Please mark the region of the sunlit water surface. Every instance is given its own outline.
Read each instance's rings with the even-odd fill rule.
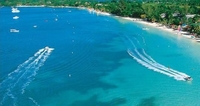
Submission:
[[[131,21],[127,21],[113,16],[106,16],[90,12],[86,10],[73,8],[22,7],[18,7],[19,13],[12,13],[11,7],[1,7],[0,10],[0,97],[0,105],[5,106],[71,106],[133,106],[196,106],[200,105],[199,99],[200,95],[200,50],[199,52],[200,45],[196,42],[175,34],[156,28],[151,27]],[[183,81],[185,76],[191,76],[194,80],[190,82]],[[145,26],[150,30],[142,30]],[[14,19],[15,15],[20,18]]]

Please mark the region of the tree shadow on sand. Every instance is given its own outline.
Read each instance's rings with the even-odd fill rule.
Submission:
[[[98,101],[98,97],[99,96],[95,95],[93,96],[87,100],[82,100],[76,101],[69,106],[117,106],[123,104],[127,103],[125,102],[127,101],[123,98],[115,98],[110,101],[106,102]]]

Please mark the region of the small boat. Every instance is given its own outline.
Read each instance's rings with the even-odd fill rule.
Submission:
[[[50,48],[47,46],[44,48],[47,50]]]
[[[53,48],[51,48],[47,46],[43,49],[49,53],[50,52],[55,49]]]
[[[12,8],[12,13],[19,13],[20,11],[16,8]]]
[[[14,16],[13,19],[18,19],[19,17],[18,16]]]
[[[143,30],[148,30],[150,29],[145,27],[143,28],[141,29]]]
[[[187,81],[192,81],[192,79],[189,75],[188,77],[185,77],[184,80]]]
[[[10,29],[10,32],[19,32],[19,30],[15,29]]]

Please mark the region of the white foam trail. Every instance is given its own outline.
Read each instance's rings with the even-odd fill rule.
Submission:
[[[146,57],[150,59],[152,62],[156,63],[156,61],[148,55],[146,53],[143,48],[142,51]]]
[[[40,49],[39,51],[35,53],[33,57],[31,57],[23,63],[18,66],[17,69],[12,72],[8,74],[8,76],[12,76],[11,75],[16,73],[17,71],[19,74],[19,70],[20,72],[23,71],[19,69],[24,68],[24,66],[28,64],[30,62],[41,53],[44,49]],[[1,82],[0,84],[1,86]],[[2,83],[3,83],[3,82],[2,81]]]
[[[38,66],[37,66],[36,67],[34,63],[33,67],[35,70],[35,72],[31,75],[28,77],[28,82],[24,84],[22,88],[22,93],[21,91],[22,95],[25,91],[25,89],[33,79],[29,79],[32,77],[36,75],[36,71],[39,70],[40,67],[43,66],[44,63],[50,54],[53,49],[48,49],[46,53],[42,56],[37,59],[36,64],[36,66],[38,63]],[[38,61],[41,61],[39,64]]]
[[[162,69],[166,70],[167,72],[169,69],[168,67],[167,69],[167,67],[163,65],[158,63],[148,55],[146,53],[143,48],[142,51],[143,55],[144,53],[144,57],[141,55],[142,58],[148,57],[146,58],[148,59],[144,59],[146,60],[151,63],[152,61],[153,63],[153,64],[161,68]],[[170,72],[172,72],[176,74],[180,74],[186,76],[184,77],[188,77],[189,76],[184,73],[171,69],[170,70]],[[143,43],[145,43],[145,41],[144,37],[140,35],[141,39],[142,37]],[[135,41],[136,39],[139,45],[139,42],[136,38]],[[139,35],[139,34],[138,33],[138,35]],[[130,40],[130,39],[129,38],[129,40]],[[132,43],[133,45],[133,42]],[[149,61],[149,60],[150,60],[151,61]]]
[[[46,47],[42,49],[41,49],[37,52],[31,57],[23,63],[18,66],[17,69],[12,72],[8,74],[8,78],[2,81],[2,83],[0,83],[0,90],[3,94],[4,91],[4,95],[0,103],[2,105],[6,98],[8,101],[8,99],[13,101],[13,105],[14,105],[16,100],[17,100],[17,95],[18,97],[21,91],[21,94],[23,94],[25,90],[25,89],[30,83],[34,78],[34,77],[39,69],[44,63],[52,51],[53,50],[55,50],[52,48]]]
[[[146,45],[145,39],[142,35],[138,34],[142,39],[144,45],[145,44]]]
[[[37,65],[39,60],[45,55],[46,50],[44,50],[37,58],[26,67],[24,72],[23,73],[17,80],[14,84],[13,87],[15,87],[18,82],[21,81],[22,77],[23,79],[24,77],[30,69],[35,68],[40,66],[35,66]],[[36,70],[37,70],[37,69],[36,68]],[[31,71],[31,73],[32,73],[32,72]]]
[[[167,75],[171,77],[175,76],[174,75],[158,69],[157,68],[152,66],[140,59],[133,55],[133,53],[129,50],[127,51],[130,56],[134,58],[132,59],[135,59],[137,62],[146,67],[149,69],[151,69],[157,72],[159,72]]]
[[[41,49],[37,52],[33,55],[35,56],[38,56],[41,52],[45,50],[44,48],[42,49]]]
[[[33,98],[29,97],[29,98],[35,105],[36,106],[40,106]]]
[[[157,64],[160,64],[154,61],[155,62],[153,62],[149,60],[146,58],[135,49],[135,52],[138,54],[140,58],[149,64],[157,68],[162,69],[169,72],[169,73],[174,74],[180,76],[179,74],[171,72],[172,71],[168,71],[169,69],[165,67],[159,67],[161,66]]]
[[[183,81],[185,76],[182,76],[182,73],[180,72],[175,73],[168,68],[156,62],[154,62],[150,61],[138,52],[136,50],[136,52],[142,60],[149,64],[150,65],[158,69],[166,72],[172,74],[175,79],[180,80],[181,78]]]
[[[186,74],[173,69],[170,69],[163,65],[158,63],[154,60],[148,55],[145,53],[144,49],[142,49],[145,56],[149,58],[150,60],[154,62],[153,64],[157,66],[158,67],[159,67],[164,70],[167,71],[171,70],[169,71],[172,72],[172,73],[180,75],[186,77],[190,77]]]
[[[11,87],[12,85],[13,87],[13,83],[17,80],[17,78],[21,77],[20,76],[23,72],[25,68],[26,66],[27,68],[27,65],[31,63],[38,55],[38,54],[42,52],[43,48],[42,50],[39,50],[35,55],[31,57],[23,63],[18,66],[17,69],[12,72],[8,74],[8,78],[2,81],[2,83],[0,83],[1,88],[5,87],[4,88],[6,89]]]
[[[134,54],[129,48],[127,52],[129,53],[129,55],[133,57],[133,59],[137,60],[136,61],[149,69],[153,70],[157,72],[159,72],[163,74],[167,75],[171,77],[173,77],[178,80],[186,80],[183,78],[188,77],[190,76],[186,74],[173,69],[170,69],[163,65],[158,63],[148,55],[146,53],[143,48],[142,50],[142,54],[137,50],[135,45],[131,39],[127,36],[128,39],[131,43],[134,48]],[[140,43],[135,37],[134,40],[136,40],[136,43],[140,44]],[[136,56],[138,55],[139,57]]]
[[[132,51],[127,50],[129,51],[127,51],[129,55],[133,57],[133,59],[134,59],[139,63],[144,66],[147,67],[147,68],[152,70],[166,75],[170,77],[173,77],[177,80],[184,80],[182,76],[177,76],[173,74],[162,70],[156,67],[151,65],[140,59],[135,56],[130,52]]]

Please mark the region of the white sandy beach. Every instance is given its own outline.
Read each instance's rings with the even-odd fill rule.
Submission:
[[[143,19],[138,18],[124,17],[113,15],[109,13],[105,12],[97,11],[93,9],[88,9],[88,8],[86,9],[90,12],[93,12],[99,15],[111,15],[115,17],[120,18],[131,21],[143,24],[149,26],[150,26],[161,29],[162,30],[168,31],[172,33],[176,34],[179,32],[177,30],[173,31],[175,30],[165,27],[166,26],[159,27],[160,24],[158,23],[152,23],[141,20]]]
[[[168,28],[165,26],[158,23],[153,23],[145,21],[144,21],[141,19],[137,18],[125,17],[116,16],[114,17],[120,18],[131,21],[145,25],[147,26],[142,29],[145,30],[149,30],[148,26],[149,27],[150,26],[156,28],[160,30],[166,31],[170,33],[174,34],[178,36],[181,36],[186,38],[191,39],[195,41],[199,42],[198,38],[196,38],[192,35],[188,33],[190,32],[180,31],[180,32],[177,30],[171,29],[173,28]]]
[[[185,35],[186,33],[190,33],[188,32],[180,31],[180,32],[177,30],[171,29],[173,28],[168,28],[165,26],[161,24],[157,23],[153,23],[145,21],[141,20],[143,19],[138,18],[124,17],[118,16],[105,12],[97,11],[93,9],[85,8],[91,13],[96,13],[98,15],[111,15],[117,18],[119,18],[127,20],[138,23],[146,25],[148,27],[144,27],[144,30],[149,30],[148,26],[155,27],[153,28],[158,28],[160,30],[166,31],[171,33],[174,34],[178,35],[179,36],[183,36],[183,37],[191,39],[196,41],[198,42],[200,41],[196,39],[193,35],[189,34]]]
[[[148,26],[149,26],[157,28],[160,30],[166,31],[171,33],[173,34],[180,35],[178,36],[182,35],[184,37],[196,40],[193,36],[194,35],[184,35],[185,32],[180,31],[180,33],[178,30],[170,29],[172,28],[168,28],[165,26],[160,25],[162,24],[157,23],[153,23],[145,21],[143,21],[143,20],[139,18],[123,17],[114,15],[109,13],[96,10],[92,8],[80,7],[63,6],[62,6],[49,6],[47,7],[60,8],[72,8],[85,9],[89,11],[91,13],[96,13],[98,15],[111,15],[115,17],[127,20],[138,23],[146,25],[148,27],[144,27],[145,31],[147,28],[149,31]],[[45,7],[45,5],[37,5],[33,6],[25,5],[19,5],[15,7]]]
[[[15,7],[45,7],[45,5],[18,5]]]

